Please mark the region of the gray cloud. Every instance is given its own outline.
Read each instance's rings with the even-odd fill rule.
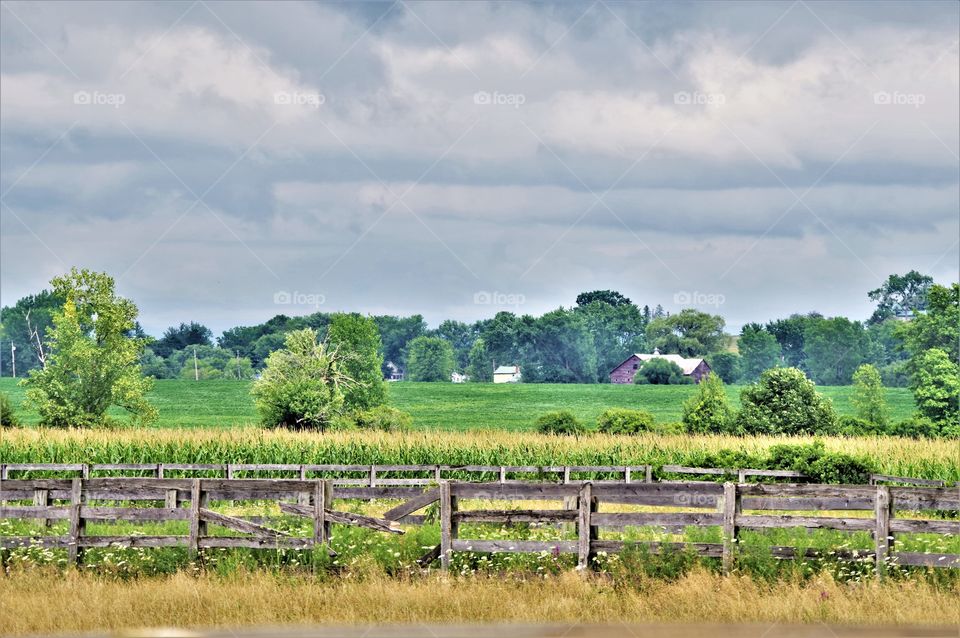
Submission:
[[[410,3],[15,3],[4,3],[0,70],[2,303],[35,291],[67,264],[94,267],[118,275],[121,290],[138,301],[149,330],[193,318],[217,328],[316,309],[275,305],[273,293],[289,289],[323,296],[324,308],[424,314],[431,320],[488,316],[497,309],[472,304],[475,291],[493,290],[524,295],[523,312],[540,312],[571,301],[579,290],[615,287],[642,303],[670,305],[679,290],[723,294],[730,326],[810,309],[865,317],[870,308],[864,294],[890,272],[919,268],[943,280],[957,280],[960,233],[957,6],[941,3],[580,4]]]

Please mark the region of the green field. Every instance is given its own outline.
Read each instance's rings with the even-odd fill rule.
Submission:
[[[682,402],[696,390],[694,386],[646,386],[595,384],[467,384],[406,382],[390,384],[390,404],[413,415],[415,427],[455,431],[480,430],[531,430],[535,419],[546,411],[566,409],[590,425],[605,408],[620,407],[648,410],[661,422],[680,421]],[[257,417],[249,392],[250,383],[235,381],[211,381],[159,380],[149,397],[161,414],[157,427],[227,427],[256,424]],[[915,409],[912,393],[906,388],[889,388],[887,397],[892,419],[898,421],[910,417]],[[850,401],[851,386],[819,387],[820,392],[831,399],[840,415],[855,413]],[[15,405],[20,405],[24,391],[10,378],[0,379],[0,391],[9,394]],[[739,406],[740,386],[728,386],[727,391],[733,405]],[[18,414],[25,423],[36,423],[37,415],[20,409]]]

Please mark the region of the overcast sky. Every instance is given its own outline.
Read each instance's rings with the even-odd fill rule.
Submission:
[[[955,2],[507,3],[4,2],[0,11],[0,102],[2,221],[0,303],[11,304],[73,265],[107,271],[141,310],[142,323],[153,335],[180,321],[198,320],[219,332],[227,327],[320,310],[424,315],[433,326],[445,317],[471,321],[505,309],[536,314],[573,302],[578,291],[615,288],[637,302],[674,311],[690,305],[726,316],[728,328],[810,310],[865,319],[872,308],[865,295],[891,273],[917,269],[945,282],[958,280],[960,217],[958,126],[960,4]]]

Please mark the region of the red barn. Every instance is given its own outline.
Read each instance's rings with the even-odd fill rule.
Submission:
[[[685,358],[676,354],[660,354],[656,348],[652,354],[633,354],[611,371],[609,376],[611,383],[624,384],[632,383],[641,364],[653,358],[663,358],[676,364],[682,369],[684,375],[692,378],[698,384],[710,371],[710,367],[703,358]]]

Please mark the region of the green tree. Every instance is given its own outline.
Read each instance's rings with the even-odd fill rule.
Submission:
[[[605,301],[595,300],[588,303],[582,303],[574,309],[575,314],[582,318],[585,329],[592,337],[597,360],[596,378],[602,382],[608,381],[610,371],[621,362],[630,353],[642,352],[646,349],[645,340],[645,328],[646,322],[640,310],[631,303],[610,303]],[[582,294],[578,299],[578,304],[582,299]]]
[[[266,360],[266,366],[260,378],[254,382],[251,392],[263,425],[270,427],[281,426],[299,429],[325,429],[330,422],[344,412],[344,390],[350,388],[354,382],[345,373],[343,359],[335,348],[329,348],[325,342],[318,342],[316,331],[310,328],[290,332],[286,337],[284,348],[272,352]]]
[[[407,358],[407,378],[412,381],[434,382],[439,381],[450,381],[455,365],[453,349],[449,342],[439,337],[431,337],[421,336],[410,342]]]
[[[593,337],[588,330],[582,315],[561,308],[547,313],[532,321],[521,321],[521,334],[520,338],[521,362],[525,382],[582,383],[595,383],[597,379],[597,355]]]
[[[168,357],[173,351],[181,350],[194,345],[213,345],[213,333],[208,327],[196,322],[182,323],[175,327],[169,327],[160,338],[150,345],[154,353],[163,358]]]
[[[722,349],[727,336],[723,332],[725,323],[722,317],[687,308],[677,314],[652,319],[645,329],[648,346],[657,348],[663,353],[677,353],[687,357],[702,356]]]
[[[765,325],[766,331],[774,335],[780,345],[784,363],[787,367],[794,367],[807,371],[804,347],[804,335],[807,327],[810,323],[823,318],[821,314],[814,312],[810,312],[805,315],[793,314],[787,318],[769,322]]]
[[[11,343],[16,348],[16,371],[18,376],[26,377],[30,370],[43,367],[45,355],[44,348],[44,339],[48,329],[52,324],[54,314],[62,308],[64,300],[46,289],[39,293],[19,299],[14,306],[0,308],[0,340],[4,348],[2,360],[0,364],[0,376],[13,376],[13,359],[8,355]]]
[[[960,366],[949,358],[947,353],[937,348],[933,348],[918,356],[910,386],[913,391],[920,415],[930,420],[941,428],[960,426]]]
[[[373,320],[355,313],[351,314],[336,314],[332,316],[327,335],[328,343],[337,349],[344,361],[344,373],[353,380],[353,384],[344,390],[345,409],[353,410],[367,410],[387,403],[387,388],[383,378],[382,370],[383,358],[381,352],[382,346],[379,332]]]
[[[683,375],[683,371],[677,364],[662,357],[654,357],[642,363],[634,378],[634,383],[639,384],[676,385],[689,383],[692,381]]]
[[[729,384],[735,383],[740,379],[742,374],[741,370],[742,362],[739,354],[726,351],[709,354],[705,358],[712,372],[716,373],[724,383]]]
[[[872,343],[862,323],[842,317],[814,320],[807,325],[804,337],[804,349],[807,367],[812,379],[821,385],[846,385],[851,383],[853,371],[862,364],[872,359]]]
[[[732,427],[733,414],[728,402],[724,385],[719,375],[711,372],[700,383],[696,394],[683,403],[682,421],[689,433],[719,433],[731,431]]]
[[[171,376],[183,379],[194,379],[196,375],[200,380],[213,379],[223,379],[246,380],[253,378],[253,369],[250,360],[244,357],[237,358],[235,354],[222,348],[210,345],[196,345],[172,352],[166,359],[166,364]],[[196,355],[196,368],[193,362]]]
[[[781,348],[775,337],[758,324],[752,323],[744,326],[737,344],[741,359],[741,374],[743,379],[751,382],[757,380],[763,371],[775,367],[781,363]]]
[[[928,292],[933,283],[933,278],[913,270],[903,275],[892,274],[878,289],[868,292],[868,298],[878,304],[868,323],[873,324],[880,323],[893,317],[907,315],[912,312],[922,312],[926,309]]]
[[[27,403],[37,409],[42,424],[59,427],[81,427],[105,424],[107,410],[113,405],[127,410],[133,423],[144,424],[154,421],[158,412],[145,398],[153,380],[143,377],[139,363],[145,344],[145,339],[127,337],[127,333],[134,329],[138,310],[132,302],[115,294],[114,280],[106,274],[73,268],[67,275],[54,278],[51,282],[54,295],[65,300],[62,309],[54,313],[52,327],[47,331],[45,367],[32,371],[25,381]]]
[[[903,346],[913,360],[922,355],[925,351],[935,348],[943,350],[954,363],[960,361],[960,290],[960,284],[955,283],[948,287],[933,284],[927,295],[927,312],[916,314],[912,320],[901,322],[895,331],[896,335],[903,340]]]
[[[469,353],[469,360],[467,371],[471,382],[492,382],[493,378],[493,369],[491,360],[484,341],[481,337],[474,341]]]
[[[427,325],[422,316],[418,314],[407,317],[400,317],[388,315],[374,316],[373,319],[377,325],[383,345],[383,357],[384,363],[382,371],[385,377],[391,371],[386,367],[386,363],[392,363],[399,367],[401,372],[406,370],[407,365],[408,349],[411,342],[418,337],[426,335],[427,331]]]
[[[596,290],[598,291],[584,292],[579,294],[576,299],[576,304],[581,307],[589,305],[593,303],[602,303],[613,307],[626,306],[633,306],[631,300],[620,293],[616,291],[608,290]]]
[[[457,371],[465,371],[469,363],[469,351],[479,333],[476,324],[472,325],[453,320],[444,320],[438,327],[431,336],[438,336],[448,341],[453,348],[455,357]]]
[[[886,427],[888,420],[888,410],[885,398],[885,392],[879,371],[872,365],[866,364],[860,366],[853,375],[853,388],[851,401],[857,410],[858,417],[880,428]]]
[[[773,368],[762,373],[758,382],[741,390],[741,409],[736,418],[737,430],[747,434],[811,434],[834,431],[836,418],[831,402],[817,392],[814,383],[807,378],[802,371],[795,368]]]

